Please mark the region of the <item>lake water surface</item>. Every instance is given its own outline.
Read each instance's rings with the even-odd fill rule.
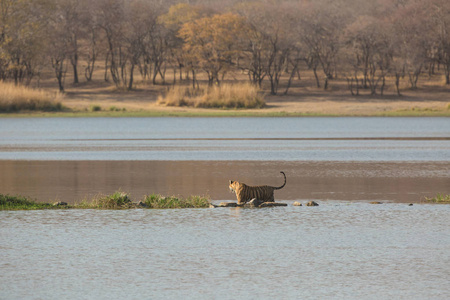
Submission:
[[[417,202],[438,193],[450,193],[450,118],[42,118],[0,119],[0,192],[24,195],[43,201],[80,201],[85,197],[90,198],[99,193],[112,193],[120,189],[129,193],[138,201],[146,194],[159,193],[166,195],[209,195],[215,200],[231,200],[234,196],[228,192],[228,180],[237,180],[252,185],[282,185],[282,178],[279,172],[284,171],[288,178],[288,185],[276,194],[277,199],[286,200],[310,199],[361,200],[382,200],[408,202]]]
[[[0,212],[0,299],[448,299],[450,295],[448,280],[450,273],[450,234],[448,229],[450,206],[442,205],[371,204],[359,202],[322,201],[318,207],[280,207],[264,209],[239,209],[227,208],[205,209],[104,211],[82,210]]]
[[[450,206],[419,204],[426,197],[450,193],[450,118],[72,118],[0,119],[0,193],[29,196],[45,202],[58,200],[76,202],[100,193],[108,194],[121,189],[130,194],[135,202],[152,193],[167,195],[210,195],[212,201],[233,200],[235,196],[228,191],[228,180],[238,180],[253,185],[282,185],[281,170],[287,174],[287,186],[275,193],[276,200],[286,202],[290,206],[261,209],[242,209],[224,208],[208,209],[103,211],[93,210],[23,211],[0,211],[0,299],[423,299],[450,299],[448,279],[450,275]],[[292,207],[293,200],[302,201],[317,200],[319,207]],[[385,202],[379,206],[368,203],[373,200]]]
[[[261,161],[384,161],[448,161],[450,150],[450,118],[444,118],[72,118],[40,118],[36,119],[0,119],[0,159],[5,160],[204,160],[224,161],[248,160]]]

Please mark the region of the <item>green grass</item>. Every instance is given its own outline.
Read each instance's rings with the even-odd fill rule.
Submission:
[[[26,197],[20,196],[13,196],[0,194],[0,210],[32,210],[43,209],[56,208],[58,207],[47,203],[38,203]]]
[[[128,194],[120,191],[118,191],[110,195],[98,195],[90,200],[84,199],[79,203],[72,205],[56,205],[48,203],[40,203],[26,197],[5,195],[0,194],[0,210],[27,210],[50,209],[121,209],[144,208],[155,209],[178,208],[208,208],[210,205],[210,201],[208,197],[192,196],[185,199],[174,197],[166,197],[154,194],[146,196],[141,205],[131,200]]]
[[[160,195],[154,194],[146,196],[143,202],[150,208],[162,209],[181,208],[208,208],[210,205],[210,200],[206,197],[196,196],[192,196],[185,199],[174,197],[165,197]]]
[[[50,112],[21,112],[4,114],[0,114],[0,118],[35,118],[44,117],[48,118],[55,117],[61,118],[62,117],[74,118],[81,117],[168,117],[231,117],[375,117],[450,117],[450,110],[429,111],[417,110],[408,110],[394,111],[378,112],[371,114],[332,114],[303,112],[268,112],[263,109],[259,109],[251,111],[246,111],[231,109],[216,111],[205,109],[201,111],[191,111],[187,109],[183,111],[154,111],[150,110],[132,111],[113,111],[109,110],[93,111],[72,111]]]
[[[110,195],[98,195],[90,201],[85,199],[81,203],[74,205],[74,208],[95,209],[121,209],[132,208],[133,204],[127,193],[118,191]]]
[[[438,194],[435,197],[431,198],[425,197],[425,200],[428,202],[440,204],[450,204],[450,195],[446,195]]]

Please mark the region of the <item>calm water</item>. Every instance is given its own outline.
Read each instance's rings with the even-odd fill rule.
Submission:
[[[450,118],[61,118],[0,119],[0,193],[25,195],[43,201],[63,201],[76,202],[100,193],[109,194],[121,189],[131,194],[136,201],[151,193],[186,196],[207,194],[217,200],[231,200],[234,196],[228,192],[227,180],[237,180],[252,185],[281,185],[280,171],[285,171],[289,180],[286,188],[277,192],[276,197],[282,200],[314,199],[357,200],[380,200],[416,202],[439,193],[450,193]]]
[[[322,201],[319,207],[283,207],[264,209],[231,209],[227,208],[207,209],[102,211],[77,210],[61,211],[0,212],[0,299],[448,299],[450,295],[450,234],[448,229],[450,206],[440,205],[371,204],[330,201]]]
[[[75,202],[99,193],[111,193],[119,189],[129,193],[135,201],[150,193],[169,195],[209,194],[214,201],[234,199],[227,186],[229,178],[253,184],[281,185],[280,170],[287,173],[287,187],[275,193],[276,199],[292,204],[292,200],[318,200],[320,207],[280,207],[268,209],[208,209],[97,211],[81,210],[0,212],[0,299],[336,299],[450,299],[450,237],[449,232],[450,206],[416,204],[424,197],[450,193],[450,118],[154,118],[0,119],[0,193],[26,195],[42,201],[61,200]],[[396,202],[379,205],[368,204],[365,200]],[[414,207],[400,202],[415,202]]]
[[[265,161],[269,160],[284,161],[448,161],[450,156],[450,118],[444,118],[75,118],[71,119],[46,118],[28,119],[0,119],[0,160],[183,160],[220,160],[229,161],[244,160]]]

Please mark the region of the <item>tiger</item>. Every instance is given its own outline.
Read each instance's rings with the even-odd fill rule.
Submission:
[[[229,187],[230,191],[235,193],[238,201],[238,205],[242,205],[251,200],[255,198],[262,202],[275,202],[274,197],[274,190],[282,189],[286,184],[286,177],[285,172],[281,171],[284,177],[284,184],[279,187],[275,187],[264,185],[266,186],[249,186],[243,183],[238,182],[230,180],[229,183]]]

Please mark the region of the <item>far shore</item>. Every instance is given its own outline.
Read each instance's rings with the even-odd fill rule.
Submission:
[[[356,96],[351,95],[344,77],[330,81],[328,90],[314,87],[312,75],[306,72],[302,80],[295,80],[285,96],[283,89],[276,95],[271,95],[269,87],[264,82],[261,93],[264,94],[266,104],[265,108],[243,109],[221,109],[166,106],[157,104],[158,97],[163,94],[173,85],[160,83],[155,85],[149,83],[139,82],[134,90],[129,91],[118,89],[107,82],[102,81],[100,77],[90,82],[85,82],[78,84],[66,84],[65,93],[61,101],[64,110],[56,112],[22,111],[13,113],[0,113],[0,118],[9,117],[181,117],[314,117],[412,117],[450,117],[450,86],[443,84],[440,76],[428,77],[422,76],[417,89],[410,89],[404,79],[401,91],[401,96],[397,95],[395,88],[391,83],[387,86],[383,94],[370,95],[368,90],[360,89],[360,95]],[[57,90],[54,80],[48,78],[40,83],[40,88],[46,91],[53,92]],[[238,75],[239,79],[227,81],[231,83],[236,82],[245,82],[245,77]],[[180,84],[188,86],[190,81],[183,80]]]

